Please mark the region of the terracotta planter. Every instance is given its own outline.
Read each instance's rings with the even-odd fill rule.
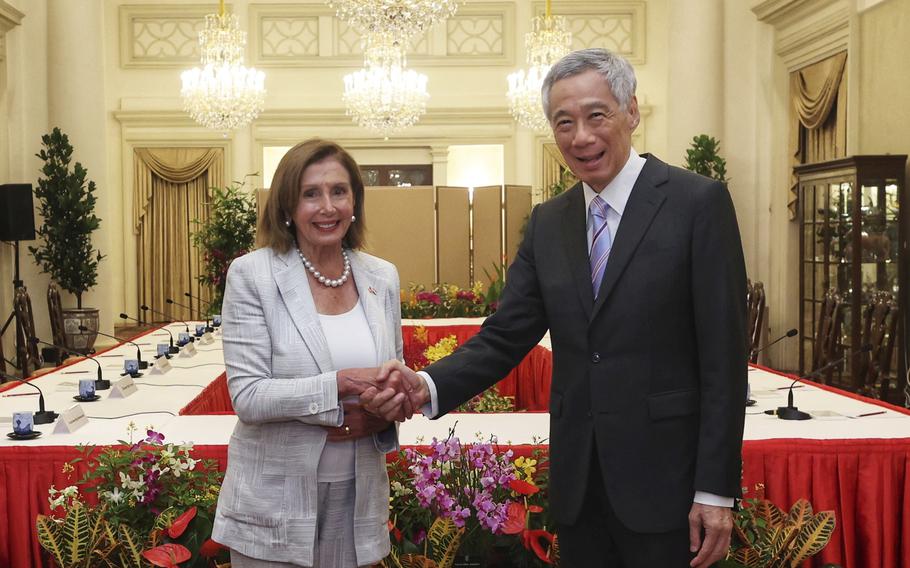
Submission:
[[[74,351],[85,354],[90,353],[97,337],[97,332],[99,325],[99,310],[95,308],[71,308],[73,309],[62,309],[63,315],[64,331],[66,339],[66,347]],[[78,328],[83,325],[89,331],[81,332]]]

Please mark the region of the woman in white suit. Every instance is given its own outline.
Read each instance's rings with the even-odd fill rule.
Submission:
[[[322,568],[344,568],[371,565],[388,555],[390,545],[387,526],[389,493],[384,453],[397,448],[397,426],[365,412],[356,396],[370,385],[378,363],[402,356],[398,273],[392,264],[357,250],[364,240],[364,186],[356,163],[346,151],[332,142],[316,139],[297,144],[279,162],[258,231],[259,249],[235,260],[229,268],[223,308],[224,349],[229,391],[239,420],[230,441],[227,470],[219,499],[213,533],[214,539],[230,548],[233,568],[311,566]]]

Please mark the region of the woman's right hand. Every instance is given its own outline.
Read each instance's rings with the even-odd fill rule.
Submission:
[[[342,399],[348,396],[358,396],[368,388],[377,385],[376,377],[380,369],[376,367],[371,368],[353,368],[340,370],[336,372],[336,377],[338,392],[338,398]]]

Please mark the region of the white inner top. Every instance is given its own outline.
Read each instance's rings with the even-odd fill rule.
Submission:
[[[348,312],[336,315],[319,314],[321,326],[330,352],[333,365],[336,370],[350,368],[375,367],[378,363],[376,348],[366,316],[359,299],[355,306]],[[338,442],[326,442],[318,464],[317,479],[320,483],[347,480],[355,478],[355,440]],[[358,402],[357,396],[344,399],[349,402]]]

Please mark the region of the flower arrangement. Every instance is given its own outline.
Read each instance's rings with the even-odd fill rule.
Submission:
[[[61,568],[108,566],[142,567],[152,565],[172,568],[210,566],[220,557],[226,560],[226,550],[210,539],[218,493],[223,475],[213,460],[200,461],[191,457],[192,444],[165,444],[163,435],[149,427],[145,437],[133,444],[132,437],[137,428],[131,423],[129,427],[130,442],[120,441],[122,447],[106,447],[100,450],[92,446],[80,447],[81,456],[64,465],[64,473],[72,474],[79,463],[87,466],[86,473],[76,483],[61,490],[51,487],[49,494],[51,516],[39,515],[37,521],[39,542]]]
[[[403,318],[424,319],[428,318],[481,317],[486,316],[495,311],[495,302],[498,298],[493,299],[483,292],[483,284],[477,281],[471,289],[463,289],[455,285],[441,284],[427,290],[423,285],[411,284],[407,291],[401,291],[401,310]]]
[[[440,339],[435,344],[429,344],[428,333],[426,326],[416,326],[413,332],[413,341],[405,350],[405,364],[416,371],[420,370],[450,354],[458,347],[458,341],[455,335],[449,335]],[[511,412],[515,411],[515,397],[500,395],[498,389],[494,386],[459,406],[458,411],[465,412],[479,412],[484,413]]]
[[[553,535],[545,530],[541,520],[530,514],[543,512],[544,495],[540,488],[546,486],[546,470],[538,467],[542,457],[514,457],[512,450],[499,451],[495,439],[464,444],[451,432],[445,440],[433,439],[426,453],[416,449],[405,449],[389,467],[391,490],[390,530],[392,538],[393,552],[383,565],[398,568],[430,560],[440,568],[451,566],[455,555],[486,556],[493,550],[507,550],[512,563],[517,566],[541,566],[553,563]]]

